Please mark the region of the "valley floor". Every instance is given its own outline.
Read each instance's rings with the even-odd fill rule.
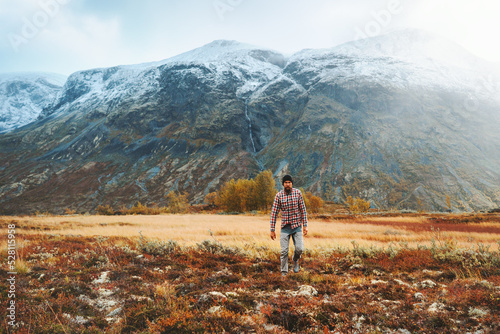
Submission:
[[[114,216],[0,217],[2,268],[0,272],[2,291],[2,332],[9,333],[274,333],[494,333],[500,332],[500,255],[497,242],[500,228],[497,215],[469,215],[365,217],[311,217],[301,271],[282,277],[279,268],[278,244],[268,238],[268,216],[186,215]],[[11,255],[16,259],[10,268]]]

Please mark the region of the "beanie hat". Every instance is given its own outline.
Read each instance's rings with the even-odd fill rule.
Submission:
[[[288,175],[283,176],[282,181],[282,185],[286,182],[284,181],[289,181],[293,183],[292,177],[291,176],[287,174]]]

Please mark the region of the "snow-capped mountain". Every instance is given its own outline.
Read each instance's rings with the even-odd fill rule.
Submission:
[[[186,79],[182,84],[186,87],[195,84],[189,80],[197,80],[197,90],[200,84],[214,86],[234,86],[237,91],[231,92],[242,96],[264,84],[281,73],[281,68],[285,63],[284,57],[275,51],[264,49],[233,41],[215,41],[204,46],[165,60],[152,63],[88,70],[74,73],[68,79],[59,97],[54,101],[53,106],[45,111],[43,116],[47,116],[55,111],[60,112],[64,110],[86,110],[91,109],[95,112],[108,113],[114,110],[122,110],[121,106],[137,103],[142,97],[148,98],[160,92],[160,81],[165,80],[175,80]]]
[[[343,54],[362,57],[377,58],[389,57],[403,61],[424,66],[432,64],[437,62],[447,66],[476,70],[488,66],[487,62],[475,56],[461,46],[438,35],[421,30],[409,29],[400,29],[376,37],[349,42],[332,48],[331,50]]]
[[[494,65],[475,56],[455,43],[424,31],[406,29],[370,38],[349,42],[333,48],[317,50],[304,50],[293,55],[287,65],[287,70],[311,82],[326,81],[340,81],[356,83],[360,79],[367,78],[371,81],[391,82],[394,86],[400,88],[416,86],[440,89],[468,91],[472,94],[481,93],[482,89],[477,89],[487,80],[491,81],[490,85],[494,87],[496,92],[500,92],[500,75],[491,72]],[[297,72],[296,67],[302,72]],[[307,85],[307,81],[302,82]]]
[[[5,163],[0,169],[0,202],[5,213],[74,207],[86,211],[95,209],[99,204],[130,205],[136,201],[161,203],[169,191],[187,191],[192,202],[201,202],[206,194],[232,178],[250,177],[262,169],[271,169],[277,177],[285,173],[294,174],[297,185],[333,201],[342,202],[346,196],[361,196],[371,201],[377,208],[446,209],[445,197],[449,195],[456,210],[490,209],[500,204],[500,137],[496,127],[500,122],[500,103],[497,97],[498,77],[488,64],[451,43],[418,31],[399,31],[323,50],[303,50],[287,59],[278,52],[231,41],[217,41],[160,62],[88,70],[72,74],[52,102],[45,107],[38,120],[21,129],[0,136],[0,157]]]
[[[23,72],[19,73],[0,73],[0,133],[20,127],[36,120],[42,110],[48,103],[52,102],[66,80],[66,76],[49,73],[40,73]]]

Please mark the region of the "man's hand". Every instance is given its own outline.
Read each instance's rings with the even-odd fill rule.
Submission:
[[[272,240],[275,240],[276,236],[276,235],[275,231],[271,231],[270,236]]]
[[[308,230],[307,227],[303,227],[303,236],[306,236],[308,234]]]

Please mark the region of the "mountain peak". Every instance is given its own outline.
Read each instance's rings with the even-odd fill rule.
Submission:
[[[249,44],[240,42],[233,40],[214,40],[214,41],[195,49],[186,52],[165,60],[164,63],[179,62],[217,62],[240,56],[245,56],[253,50],[262,50],[278,54],[278,52]]]
[[[220,48],[235,49],[239,49],[246,48],[244,49],[251,48],[256,48],[258,47],[249,44],[238,42],[240,41],[232,40],[227,40],[221,39],[219,40],[215,40],[201,47],[204,48],[208,48],[206,47],[213,48]]]
[[[356,55],[361,55],[371,57],[390,57],[397,58],[415,63],[435,61],[462,68],[476,68],[483,60],[477,57],[461,46],[454,42],[439,35],[423,30],[406,28],[404,29],[396,29],[381,35],[376,36],[349,42],[333,48],[332,51]]]

